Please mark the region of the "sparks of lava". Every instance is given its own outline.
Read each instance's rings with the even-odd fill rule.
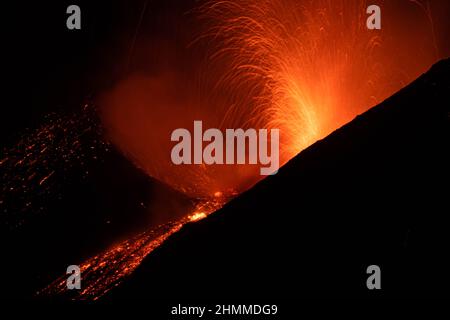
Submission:
[[[175,128],[191,128],[194,120],[202,120],[206,128],[280,129],[280,166],[301,151],[399,90],[429,68],[435,59],[432,31],[427,17],[415,22],[413,30],[402,30],[403,12],[394,6],[392,1],[377,1],[384,13],[393,15],[383,21],[382,30],[367,30],[367,1],[331,0],[225,0],[204,2],[189,15],[202,29],[194,32],[183,31],[181,38],[190,38],[182,48],[159,43],[154,38],[144,45],[155,44],[155,58],[142,61],[143,65],[158,72],[132,74],[119,81],[102,96],[101,103],[102,119],[109,139],[137,166],[149,175],[194,198],[211,196],[215,190],[234,190],[241,192],[253,186],[261,177],[256,167],[248,165],[201,165],[177,166],[170,161],[170,154],[173,144],[169,138]],[[417,6],[406,0],[402,4],[414,10]],[[171,50],[179,50],[176,55],[166,54]],[[170,66],[161,68],[158,63]]]
[[[71,299],[78,300],[97,300],[119,284],[137,268],[145,257],[162,244],[165,240],[178,231],[187,223],[197,221],[217,210],[224,204],[225,198],[215,199],[201,201],[196,207],[193,213],[180,220],[167,223],[156,227],[148,231],[139,234],[131,239],[124,241],[108,250],[89,259],[80,265],[83,284],[83,290],[68,290],[66,284],[67,276],[62,276],[56,280],[47,287],[37,293],[38,296],[77,294]]]
[[[44,210],[51,199],[60,197],[62,193],[61,186],[65,178],[71,172],[82,177],[87,175],[87,164],[100,158],[102,154],[108,150],[108,144],[101,138],[101,130],[94,106],[88,103],[82,107],[80,111],[70,115],[51,114],[47,115],[43,124],[37,129],[24,134],[14,146],[2,149],[2,160],[0,160],[0,175],[2,179],[2,184],[0,196],[0,207],[1,217],[0,224],[13,228],[22,224],[31,216]]]
[[[198,40],[209,39],[212,48],[211,61],[225,62],[228,67],[219,80],[217,87],[223,90],[228,87],[233,88],[239,100],[232,105],[237,109],[253,108],[251,122],[258,123],[257,127],[279,128],[281,136],[280,147],[280,163],[284,163],[302,150],[346,123],[358,114],[379,103],[413,80],[436,61],[432,31],[426,18],[416,22],[425,32],[419,34],[402,28],[396,21],[404,21],[403,12],[388,1],[378,1],[383,13],[388,12],[393,15],[383,21],[383,28],[377,32],[366,28],[366,8],[370,3],[365,1],[325,0],[230,0],[225,1],[209,1],[201,7],[200,14],[209,25],[209,32]],[[411,3],[405,0],[402,5],[411,7]],[[239,110],[229,114],[240,114]]]
[[[394,93],[425,71],[436,59],[430,34],[398,31],[395,23],[402,20],[402,10],[396,10],[391,18],[383,20],[382,31],[368,31],[366,27],[366,1],[322,0],[224,0],[208,1],[197,11],[209,29],[192,43],[208,41],[211,49],[206,65],[195,66],[197,74],[181,74],[175,69],[160,77],[134,76],[126,79],[104,97],[103,120],[112,140],[138,166],[150,175],[189,195],[209,195],[216,190],[243,190],[261,177],[255,172],[237,167],[173,166],[168,156],[171,145],[160,137],[168,137],[174,128],[185,127],[197,116],[207,120],[216,128],[280,128],[280,164],[284,163],[308,146]],[[144,233],[86,261],[81,266],[85,287],[76,298],[99,298],[133,272],[143,259],[166,239],[190,221],[196,221],[220,207],[224,202],[216,200],[221,205],[208,208],[213,201],[205,203],[184,219],[161,226]],[[66,278],[62,276],[39,294],[66,293]],[[384,9],[392,2],[380,0],[378,4]],[[205,81],[200,88],[194,87],[201,77]],[[215,191],[213,199],[223,199],[222,195]],[[178,116],[167,117],[167,109]]]
[[[206,213],[202,212],[194,212],[192,215],[188,216],[188,219],[193,222],[196,221],[206,218]]]

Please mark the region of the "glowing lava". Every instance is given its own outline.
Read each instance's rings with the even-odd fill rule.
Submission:
[[[256,168],[236,165],[195,165],[184,167],[173,165],[170,158],[170,134],[174,129],[186,127],[196,119],[202,119],[210,128],[280,128],[280,166],[302,150],[355,117],[388,97],[410,82],[437,60],[432,29],[427,18],[414,21],[414,25],[404,25],[403,11],[396,9],[393,1],[377,1],[384,14],[382,31],[370,31],[366,29],[366,1],[320,0],[225,0],[208,2],[195,11],[206,28],[186,51],[203,46],[208,48],[199,59],[186,59],[185,65],[178,61],[171,61],[166,52],[161,50],[160,59],[149,63],[156,70],[158,65],[179,66],[150,74],[133,74],[119,83],[101,99],[103,120],[110,138],[123,153],[147,174],[194,198],[213,199],[205,201],[182,221],[171,222],[142,234],[88,260],[82,266],[86,287],[80,294],[81,298],[98,298],[117,285],[137,267],[141,260],[186,223],[202,219],[225,203],[224,194],[240,192],[250,187],[261,178]],[[61,277],[43,292],[60,293],[65,292],[65,277]],[[411,1],[403,1],[405,6],[413,6]]]
[[[219,61],[227,66],[217,85],[220,89],[231,86],[239,94],[233,104],[241,109],[252,109],[250,121],[269,128],[279,128],[282,136],[281,146],[282,164],[305,148],[349,121],[358,114],[379,103],[403,87],[429,68],[436,60],[432,32],[427,20],[416,21],[417,27],[422,30],[420,36],[411,30],[406,33],[395,21],[403,21],[401,9],[393,10],[391,3],[384,1],[377,2],[386,14],[381,31],[368,30],[366,26],[366,9],[369,3],[365,1],[321,0],[261,0],[256,1],[236,0],[232,1],[210,1],[199,10],[210,26],[209,38],[212,46],[216,48],[211,55],[212,61]],[[412,52],[419,54],[410,59]],[[406,6],[412,6],[405,1]]]
[[[169,237],[181,229],[186,223],[193,222],[203,219],[223,206],[227,199],[223,197],[219,199],[215,198],[201,201],[196,207],[194,212],[179,220],[166,223],[152,228],[114,246],[108,250],[95,256],[80,264],[80,268],[83,279],[83,289],[75,292],[68,290],[66,284],[67,278],[66,274],[60,277],[48,286],[37,293],[37,296],[73,294],[72,299],[83,300],[90,299],[97,300],[119,284],[137,268],[145,257],[158,247]]]
[[[194,212],[192,215],[188,216],[189,220],[193,222],[196,221],[206,218],[207,215],[203,212]]]
[[[367,1],[321,0],[230,0],[226,1],[208,1],[190,15],[203,28],[195,39],[187,30],[185,49],[179,49],[173,59],[166,53],[172,47],[159,48],[147,62],[148,69],[157,71],[130,75],[102,97],[102,117],[110,138],[137,166],[150,175],[193,197],[211,197],[215,189],[245,191],[261,178],[256,169],[248,165],[207,165],[177,166],[171,162],[170,151],[173,146],[169,136],[174,129],[190,127],[194,120],[201,119],[207,128],[260,128],[280,130],[280,166],[302,150],[394,93],[414,79],[437,60],[430,23],[422,13],[413,25],[406,24],[403,11],[390,1],[377,1],[383,13],[383,25],[381,30],[367,30]],[[403,7],[420,12],[420,8],[409,1],[403,1]]]
[[[84,179],[87,175],[88,164],[96,161],[109,151],[109,146],[102,138],[102,133],[94,105],[87,103],[76,113],[68,115],[49,114],[40,127],[23,135],[14,147],[1,149],[0,176],[2,180],[2,185],[0,193],[0,209],[1,215],[0,224],[5,224],[12,228],[18,227],[28,221],[31,216],[44,212],[52,198],[63,193],[63,181],[65,181],[65,174],[70,170],[78,170]]]

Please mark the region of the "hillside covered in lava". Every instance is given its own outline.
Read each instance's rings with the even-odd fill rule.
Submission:
[[[394,95],[300,153],[279,170],[278,174],[268,177],[202,221],[187,224],[145,259],[130,278],[107,295],[107,299],[128,298],[186,299],[221,298],[376,297],[448,296],[448,271],[450,266],[447,259],[450,238],[445,217],[449,211],[448,191],[450,152],[450,59],[435,64],[428,72]],[[381,267],[381,290],[369,291],[366,286],[366,268],[373,263]]]

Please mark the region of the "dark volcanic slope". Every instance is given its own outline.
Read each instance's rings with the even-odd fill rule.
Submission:
[[[246,297],[286,298],[324,296],[330,297],[431,296],[449,295],[450,290],[448,272],[449,232],[445,217],[449,212],[449,195],[450,59],[437,64],[427,73],[393,96],[301,153],[281,169],[277,175],[269,177],[207,219],[185,227],[150,256],[127,282],[110,294],[108,298],[208,298],[212,299]],[[382,290],[377,292],[366,290],[366,267],[372,264],[380,265],[382,273]]]

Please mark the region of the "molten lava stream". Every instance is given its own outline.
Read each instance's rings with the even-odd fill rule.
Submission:
[[[228,167],[195,165],[189,166],[176,166],[170,160],[170,133],[177,128],[187,128],[197,119],[203,120],[208,128],[260,128],[280,130],[280,165],[284,164],[301,151],[399,90],[429,68],[439,57],[430,22],[415,1],[377,1],[384,13],[382,30],[368,30],[366,26],[367,1],[321,0],[228,0],[224,1],[206,1],[195,12],[207,27],[189,49],[199,43],[208,48],[206,55],[182,65],[178,56],[189,52],[177,52],[173,62],[167,50],[182,50],[177,46],[161,49],[160,57],[153,58],[149,69],[161,70],[158,65],[171,65],[160,72],[145,74],[133,74],[119,82],[105,94],[101,100],[103,122],[110,140],[138,167],[147,174],[192,197],[208,197],[211,190],[236,190],[242,192],[261,179],[257,170],[243,166]],[[81,265],[84,287],[77,297],[97,299],[116,286],[139,265],[142,259],[185,224],[202,218],[221,207],[227,200],[212,197],[183,219],[165,224],[136,236],[90,259]],[[66,292],[66,277],[61,277],[40,293],[54,294]],[[414,24],[406,24],[405,13],[414,18]]]
[[[82,290],[76,290],[76,296],[72,299],[83,300],[96,300],[105,295],[108,291],[117,286],[138,267],[144,258],[160,245],[169,237],[178,231],[186,224],[198,221],[222,207],[227,200],[219,191],[214,198],[199,202],[194,211],[180,220],[168,222],[141,233],[128,240],[124,241],[108,250],[89,259],[80,265],[83,283]],[[50,295],[50,296],[67,294],[67,276],[65,275],[60,277],[45,288],[36,294],[42,296]]]

